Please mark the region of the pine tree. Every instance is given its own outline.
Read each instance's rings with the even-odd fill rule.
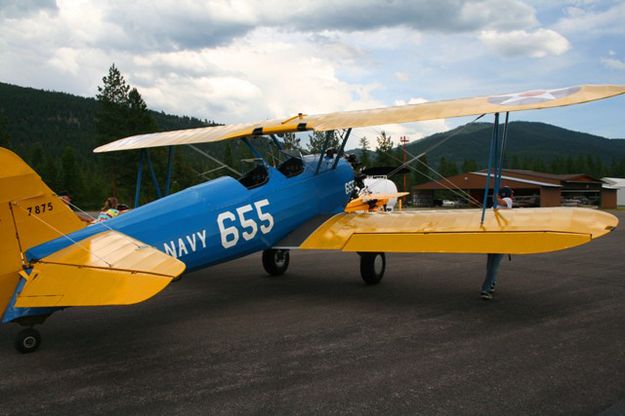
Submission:
[[[283,146],[285,150],[297,150],[301,151],[303,150],[301,144],[301,139],[294,134],[296,133],[284,133],[282,137],[283,137]]]
[[[470,159],[470,160],[465,159],[462,166],[462,172],[473,172],[478,170],[477,164],[474,160]]]
[[[513,169],[520,169],[521,167],[521,163],[519,160],[519,159],[518,155],[515,154],[511,156],[510,161],[510,168]]]
[[[231,143],[227,142],[229,143],[225,143],[225,147],[223,159],[223,163],[231,167],[233,167],[233,157],[232,152]]]
[[[576,168],[575,163],[571,155],[570,154],[567,158],[565,163],[566,173],[574,173],[574,172]]]
[[[370,146],[367,138],[363,136],[359,141],[361,151],[361,155],[360,159],[362,167],[369,167],[370,162],[369,151]]]
[[[67,146],[64,150],[61,159],[59,182],[59,190],[64,190],[70,193],[75,204],[80,205],[84,195],[82,176],[82,169],[78,166],[73,148]]]
[[[542,159],[541,158],[537,158],[532,161],[531,170],[535,171],[536,172],[545,172],[546,168],[544,163]]]
[[[428,168],[427,169],[428,164],[427,155],[423,155],[423,156],[419,158],[416,162],[416,169],[414,177],[416,185],[417,184],[425,183],[430,181],[429,177],[431,177],[431,175]]]
[[[393,160],[391,153],[393,148],[393,144],[391,136],[387,136],[386,132],[382,131],[380,135],[376,138],[377,142],[376,152],[377,164],[379,166],[391,166],[396,164]]]
[[[44,152],[44,159],[40,174],[45,183],[53,190],[59,190],[59,170],[56,161],[55,157],[48,154]]]
[[[103,144],[122,137],[128,132],[126,126],[128,117],[129,99],[130,86],[126,84],[126,81],[114,64],[112,64],[107,75],[102,78],[103,85],[97,87],[98,91],[96,97],[100,105],[100,110],[98,113],[96,121],[96,129],[101,137],[100,142]]]
[[[149,112],[146,104],[136,88],[132,88],[128,94],[128,114],[127,129],[129,134],[139,134],[151,132],[157,129],[156,122]]]
[[[438,171],[442,176],[447,177],[452,176],[458,174],[457,164],[453,161],[448,161],[444,156],[440,158]]]
[[[7,132],[8,126],[8,122],[5,116],[1,114],[0,115],[0,147],[4,147],[6,148],[10,147],[10,139],[8,131]]]
[[[102,78],[103,85],[98,87],[98,92],[96,96],[100,105],[96,120],[96,129],[101,144],[132,135],[145,133],[156,130],[157,126],[144,101],[136,88],[131,88],[126,82],[120,71],[112,64],[107,75]],[[123,201],[128,201],[132,198],[134,185],[135,169],[140,153],[124,151],[101,156],[102,165],[101,170],[106,182],[110,184],[109,193]],[[159,156],[151,158],[156,167],[157,176],[163,177],[165,169],[163,160],[164,152],[159,149],[151,152]],[[146,189],[151,189],[152,184],[148,184]]]
[[[38,143],[32,147],[30,155],[29,163],[32,168],[37,172],[41,174],[42,169],[44,164],[44,154],[42,146]]]
[[[323,132],[315,131],[308,136],[309,140],[307,147],[308,152],[312,154],[318,154],[322,151],[327,135],[331,135],[329,142],[326,147],[326,149],[333,148],[338,150],[339,144],[339,140],[334,131]]]

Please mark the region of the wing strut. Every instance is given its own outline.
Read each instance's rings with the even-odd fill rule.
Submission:
[[[148,169],[157,195],[157,199],[167,195],[170,193],[171,181],[173,170],[174,156],[173,158],[174,153],[173,146],[168,146],[168,162],[166,172],[166,178],[164,186],[164,193],[161,192],[161,187],[147,148],[141,149],[139,156],[136,181],[134,208],[139,207],[143,172],[144,160],[147,162]]]
[[[168,150],[168,157],[167,174],[165,186],[165,195],[169,195],[170,191],[172,174],[173,173],[174,153],[174,147],[169,145]]]
[[[509,116],[509,112],[506,112],[506,116],[504,124],[503,135],[499,149],[499,153],[495,173],[494,191],[493,198],[493,207],[497,209],[498,203],[497,196],[501,187],[501,181],[505,148],[507,137]]]
[[[271,134],[270,137],[275,145],[280,151],[283,150],[283,146],[281,144],[278,140],[275,134]]]
[[[498,203],[497,198],[501,184],[501,180],[503,165],[503,161],[509,123],[509,112],[506,112],[505,122],[502,137],[500,140],[499,127],[499,113],[495,113],[495,116],[489,150],[488,168],[486,178],[483,201],[482,211],[480,224],[483,225],[487,206],[490,186],[491,172],[493,176],[493,208],[497,208]]]
[[[491,138],[489,149],[489,153],[487,173],[485,184],[485,189],[484,193],[482,211],[480,224],[483,225],[485,216],[485,212],[487,207],[488,197],[490,185],[490,178],[492,169],[493,161],[497,139],[497,129],[499,122],[499,113],[495,113],[495,119],[493,127],[493,132]]]
[[[325,138],[319,157],[315,173],[316,176],[318,174],[321,166],[322,161],[324,157],[325,152],[327,149],[330,142],[334,135],[334,130],[329,130],[325,132]]]
[[[343,139],[338,152],[337,152],[332,169],[336,169],[339,159],[343,156],[344,150],[347,140],[348,140],[352,130],[351,128],[347,128],[349,129],[343,131],[342,139]]]

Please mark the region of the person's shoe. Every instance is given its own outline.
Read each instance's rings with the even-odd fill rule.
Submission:
[[[493,294],[495,291],[495,286],[494,284],[489,288],[488,293]]]
[[[486,292],[481,292],[481,298],[486,301],[494,299],[493,298],[493,297],[490,293]]]

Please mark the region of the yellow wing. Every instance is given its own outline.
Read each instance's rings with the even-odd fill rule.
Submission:
[[[546,90],[536,90],[516,93],[449,100],[354,111],[339,112],[310,116],[301,114],[287,119],[277,119],[254,123],[219,126],[131,136],[96,148],[94,152],[105,152],[173,145],[213,142],[250,136],[311,130],[322,131],[439,119],[499,112],[507,112],[565,106],[603,99],[625,93],[625,85],[583,85],[574,87]]]
[[[496,253],[525,254],[549,252],[566,249],[587,243],[608,233],[616,227],[618,220],[615,216],[602,211],[579,208],[538,208],[534,209],[488,210],[484,224],[480,225],[481,209],[426,211],[410,211],[386,213],[345,213],[337,214],[318,227],[298,246],[302,249],[337,250],[352,252],[389,252],[412,253],[422,252],[441,253]]]
[[[105,231],[74,244],[38,261],[30,274],[19,273],[26,279],[26,283],[16,301],[15,307],[55,307],[109,305],[123,305],[141,302],[157,294],[185,270],[185,264],[180,261],[125,235],[115,231]]]

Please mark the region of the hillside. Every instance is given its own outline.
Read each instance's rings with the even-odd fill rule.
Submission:
[[[625,158],[625,139],[609,139],[585,133],[577,132],[544,123],[516,121],[509,124],[506,152],[508,161],[515,157],[519,160],[541,160],[547,165],[551,163],[558,158],[572,158],[585,157],[600,158],[604,164],[611,164],[614,159],[619,160]],[[479,166],[485,166],[487,162],[490,138],[492,133],[492,123],[476,123],[465,128],[461,127],[447,132],[433,135],[407,145],[407,150],[413,154],[418,154],[443,140],[450,135],[460,131],[457,135],[451,138],[428,154],[429,160],[437,160],[443,157],[461,164],[465,160],[475,160]]]
[[[97,146],[94,122],[98,109],[97,99],[81,97],[65,93],[40,90],[0,83],[0,118],[4,119],[10,140],[10,147],[23,157],[28,158],[30,149],[33,145],[40,144],[53,155],[60,156],[66,146],[72,146],[79,155],[87,156]],[[177,116],[151,111],[161,131],[205,126],[210,123],[194,118]]]

